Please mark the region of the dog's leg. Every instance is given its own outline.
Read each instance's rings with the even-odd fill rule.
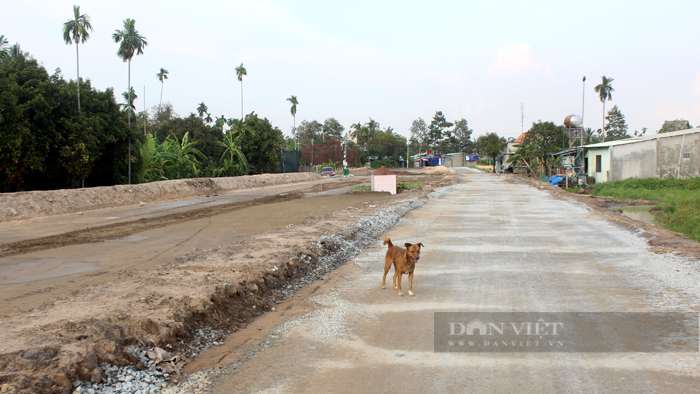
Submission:
[[[399,288],[397,286],[397,273],[395,268],[395,272],[393,278],[393,288],[395,289]]]
[[[402,296],[403,295],[401,287],[401,284],[403,272],[397,272],[396,275],[398,278],[398,296]]]
[[[385,289],[385,283],[387,274],[391,267],[392,263],[391,257],[387,255],[385,259],[385,268],[383,277],[382,282],[382,289]]]
[[[412,291],[413,272],[414,271],[412,271],[408,274],[409,288],[409,296],[413,296],[414,294]]]

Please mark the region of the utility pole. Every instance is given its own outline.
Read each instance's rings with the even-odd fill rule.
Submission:
[[[344,174],[345,176],[345,171],[347,168],[347,150],[348,134],[346,133],[343,143],[344,147],[343,160],[343,164]]]
[[[584,75],[582,81],[583,86],[582,93],[582,103],[581,122],[581,126],[583,131],[581,137],[581,146],[583,145],[585,140],[584,139],[585,132],[584,119],[585,96],[585,84],[586,78]]]

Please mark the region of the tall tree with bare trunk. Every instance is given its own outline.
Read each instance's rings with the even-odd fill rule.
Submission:
[[[603,104],[603,122],[601,128],[603,135],[603,141],[605,141],[605,106],[605,100],[610,101],[612,98],[612,94],[611,94],[614,90],[611,85],[613,78],[607,78],[606,76],[602,76],[602,82],[594,88],[599,95],[600,99]]]
[[[89,38],[89,31],[93,30],[91,25],[90,18],[87,14],[80,14],[80,6],[73,5],[74,18],[66,21],[63,26],[63,37],[65,42],[69,45],[74,42],[76,45],[77,71],[77,77],[78,109],[80,114],[80,88],[79,65],[79,43],[85,43]]]
[[[239,66],[235,68],[237,76],[237,78],[241,83],[241,118],[242,122],[244,120],[243,103],[243,83],[242,85],[243,76],[247,75],[247,71],[241,62],[240,66]]]

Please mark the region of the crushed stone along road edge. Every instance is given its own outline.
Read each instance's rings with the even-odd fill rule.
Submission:
[[[613,223],[587,206],[557,198],[548,192],[534,190],[524,185],[514,187],[515,198],[497,187],[502,180],[493,177],[484,183],[456,186],[450,195],[406,216],[390,233],[393,239],[415,239],[428,242],[416,278],[416,297],[398,297],[390,290],[379,290],[384,252],[379,238],[354,262],[360,273],[347,273],[323,291],[306,295],[313,308],[302,315],[281,323],[245,351],[237,361],[192,373],[184,384],[166,389],[167,393],[301,392],[358,391],[455,391],[552,392],[575,391],[600,392],[698,392],[700,355],[697,350],[683,353],[571,353],[439,354],[432,352],[432,312],[438,310],[521,311],[699,311],[700,292],[698,260],[653,252],[643,232]],[[488,222],[481,232],[461,222],[468,219]],[[459,225],[469,236],[459,239],[447,231]],[[577,226],[570,226],[565,218],[576,221]],[[457,200],[457,206],[446,203],[448,199]],[[534,197],[545,199],[532,206]],[[483,204],[484,198],[494,204]]]

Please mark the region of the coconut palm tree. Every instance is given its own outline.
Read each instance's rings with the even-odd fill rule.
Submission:
[[[80,114],[80,88],[79,65],[79,43],[85,43],[89,37],[89,31],[93,31],[90,21],[90,17],[86,14],[80,14],[80,6],[74,6],[73,5],[74,18],[66,21],[63,26],[63,36],[64,40],[68,45],[75,42],[76,46],[77,70],[78,108]]]
[[[595,92],[599,93],[600,100],[603,104],[603,124],[602,128],[604,131],[605,123],[605,101],[607,100],[609,101],[613,98],[611,94],[614,90],[611,85],[611,82],[615,80],[612,78],[607,78],[606,76],[602,76],[602,82],[594,88]],[[603,141],[605,141],[605,134],[603,131]]]
[[[160,72],[156,75],[158,79],[161,83],[162,84],[161,89],[160,101],[159,106],[159,113],[162,105],[163,88],[164,84],[164,80],[168,79],[168,77],[169,71],[163,68],[160,68]]]
[[[115,30],[112,36],[114,42],[120,44],[117,54],[124,62],[128,62],[128,85],[131,89],[130,78],[130,68],[131,60],[134,55],[142,55],[144,47],[148,45],[146,38],[140,34],[135,28],[135,20],[128,18],[122,22],[124,25],[122,30]],[[130,114],[128,120],[129,128],[130,126]]]
[[[297,135],[296,134],[295,117],[297,111],[297,107],[298,101],[296,96],[293,95],[286,99],[286,101],[289,101],[292,105],[290,111],[293,116],[294,121],[293,132],[293,136]],[[296,138],[295,141],[296,143]]]
[[[242,84],[243,76],[247,75],[247,71],[244,67],[242,62],[239,66],[235,68],[238,80],[241,82],[241,120],[243,120],[243,86]]]
[[[372,135],[377,131],[380,130],[380,125],[377,121],[373,120],[370,116],[370,120],[367,124],[369,131]]]
[[[0,35],[0,63],[1,63],[4,57],[9,57],[10,53],[10,49],[8,40],[7,39],[4,35]]]
[[[21,58],[26,60],[26,59],[30,56],[28,52],[23,52],[19,43],[16,43],[9,48],[9,53],[10,57],[17,58]]]
[[[227,121],[224,115],[219,116],[221,117],[216,117],[214,124],[215,127],[219,129],[223,132],[224,126],[225,126]]]
[[[204,114],[207,114],[208,112],[208,108],[202,101],[197,108],[197,111],[200,117],[201,118],[203,119],[204,118]]]
[[[207,115],[204,119],[204,121],[208,124],[212,123],[213,119],[210,113],[207,113]]]

